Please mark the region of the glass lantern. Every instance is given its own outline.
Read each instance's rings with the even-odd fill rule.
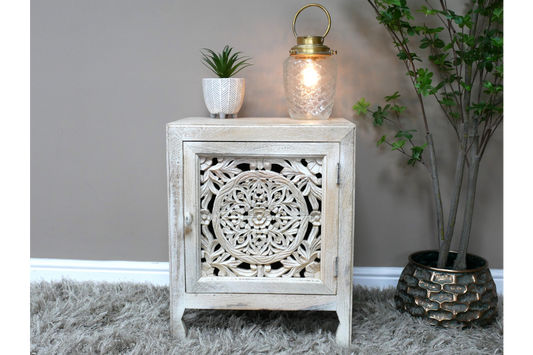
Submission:
[[[327,35],[331,26],[331,19],[327,10],[319,4],[308,4],[300,9],[295,16],[293,22],[293,32],[297,40],[297,45],[291,48],[289,57],[284,62],[284,85],[287,105],[291,119],[328,119],[332,111],[336,87],[337,65],[333,57],[337,52],[324,45],[324,39]],[[298,36],[295,29],[296,20],[301,11],[312,6],[320,7],[328,16],[328,28],[323,36]]]

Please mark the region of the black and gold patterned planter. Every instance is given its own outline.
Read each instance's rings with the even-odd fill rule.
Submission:
[[[498,298],[495,285],[486,260],[482,258],[471,254],[467,254],[467,270],[451,270],[435,268],[438,257],[438,251],[420,251],[409,256],[409,262],[401,274],[394,299],[398,309],[406,311],[414,316],[427,317],[432,325],[450,327],[476,325],[482,326],[490,323],[497,313]],[[452,263],[456,256],[456,252],[451,252],[448,261]]]

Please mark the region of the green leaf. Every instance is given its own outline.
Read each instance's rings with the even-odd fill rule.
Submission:
[[[470,91],[472,87],[471,85],[465,85],[467,84],[463,81],[460,81],[460,85],[467,91]]]
[[[395,151],[393,150],[399,149],[405,145],[405,141],[407,140],[403,139],[405,140],[401,140],[397,142],[392,143],[392,147],[391,151]]]
[[[421,161],[421,157],[425,147],[426,147],[427,143],[420,147],[416,146],[412,148],[411,149],[412,153],[412,157],[409,160],[407,164],[407,165],[411,165],[414,166],[417,161]]]
[[[402,6],[401,2],[399,1],[401,0],[383,0],[383,2],[389,5],[398,6]]]
[[[444,46],[442,50],[444,51],[442,52],[445,52],[451,49],[451,47],[452,49],[455,42],[455,36],[452,42],[451,42]]]
[[[418,132],[415,130],[408,130],[406,131],[399,131],[395,136],[395,138],[399,138],[404,137],[408,139],[412,139],[413,137],[413,135],[409,132]]]
[[[503,76],[503,64],[499,66],[494,67],[496,68],[496,73],[493,75],[498,76],[504,77]]]
[[[503,38],[496,37],[492,37],[494,38],[491,38],[491,41],[494,46],[499,47],[503,47]]]
[[[401,49],[397,55],[397,57],[401,60],[416,60],[422,62],[422,61],[418,56],[416,53],[409,53],[409,55],[404,51],[402,50]]]
[[[458,42],[460,43],[464,43],[470,47],[471,47],[475,44],[476,40],[476,38],[475,36],[471,36],[467,34],[459,33],[457,33]]]
[[[421,6],[421,10],[417,10],[417,12],[421,12],[425,14],[427,18],[428,15],[434,15],[438,13],[438,11],[436,10],[431,10],[429,9],[425,6]]]
[[[490,104],[484,101],[480,101],[479,103],[473,103],[471,106],[467,107],[468,112],[469,111],[474,110],[474,113],[481,116],[485,111],[493,109],[492,108]]]
[[[441,70],[445,71],[449,71],[453,69],[452,62],[445,59],[449,56],[449,53],[442,53],[440,54],[435,55],[431,55],[430,54],[429,59],[434,62],[437,67]]]
[[[494,21],[499,22],[503,21],[503,7],[499,8],[497,8],[492,11],[492,16],[491,21]]]
[[[403,50],[401,51],[397,54],[397,57],[402,60],[408,60],[409,58],[409,57]]]
[[[436,39],[434,42],[435,49],[436,48],[443,48],[445,45],[444,41],[440,39]]]
[[[370,103],[365,100],[365,98],[363,98],[357,102],[353,107],[353,111],[354,109],[357,113],[358,114],[366,114],[367,112],[367,107],[370,106]]]
[[[471,22],[471,18],[469,14],[467,14],[464,16],[458,16],[454,14],[452,17],[454,21],[454,22],[458,24],[460,28],[463,28],[465,26],[469,28],[472,28],[473,22]],[[448,11],[451,12],[453,11]]]
[[[445,42],[441,39],[438,38],[438,34],[436,34],[434,39],[430,38],[426,38],[428,37],[422,39],[421,42],[420,48],[422,48],[423,49],[429,47],[427,46],[431,46],[435,48],[444,48],[445,46]]]
[[[425,34],[435,34],[440,32],[444,30],[444,27],[433,28],[429,28],[425,26],[424,25],[421,29],[422,33]]]
[[[396,91],[395,93],[390,96],[385,96],[385,100],[388,102],[392,100],[394,100],[400,97],[401,95],[398,94],[399,91]]]
[[[484,81],[486,82],[483,82],[483,87],[487,88],[489,90],[485,90],[484,93],[489,94],[491,94],[495,89],[492,83],[488,81]]]
[[[392,107],[391,106],[390,110],[395,111],[399,113],[402,113],[406,108],[407,107],[403,107],[396,105]]]
[[[461,116],[461,114],[459,113],[450,112],[449,114],[453,117],[457,119],[459,119]]]
[[[383,143],[385,142],[386,136],[387,135],[383,135],[379,141],[377,142],[377,146],[378,146]]]
[[[381,126],[383,124],[383,120],[388,114],[388,109],[390,106],[391,105],[387,105],[383,110],[379,105],[377,109],[373,114],[374,120],[374,124],[377,125]]]
[[[456,105],[456,102],[453,100],[447,98],[443,98],[443,100],[438,100],[439,103],[446,106],[452,106]]]
[[[418,75],[416,79],[415,87],[418,91],[420,93],[425,97],[429,96],[431,94],[435,93],[435,89],[432,85],[431,87],[433,73],[431,72],[427,69],[420,68],[417,72]]]

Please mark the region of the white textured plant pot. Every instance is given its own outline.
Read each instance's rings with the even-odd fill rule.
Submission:
[[[205,104],[212,117],[220,116],[220,118],[224,118],[229,115],[234,118],[236,117],[242,105],[245,91],[245,78],[203,78],[203,89]]]

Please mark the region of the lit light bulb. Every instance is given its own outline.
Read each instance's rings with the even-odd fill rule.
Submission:
[[[303,77],[303,83],[306,87],[310,87],[315,85],[318,81],[319,78],[317,73],[314,67],[314,65],[310,64],[302,71]]]
[[[324,39],[327,35],[331,26],[331,19],[329,13],[321,4],[308,4],[298,11],[293,20],[293,33],[296,38],[296,44],[289,51],[289,56],[283,64],[283,77],[286,100],[289,114],[292,119],[328,119],[331,115],[335,94],[337,78],[337,65],[333,56],[338,53],[324,44]],[[310,7],[318,7],[324,11],[328,19],[328,27],[323,36],[298,36],[295,28],[296,20],[301,11]]]

